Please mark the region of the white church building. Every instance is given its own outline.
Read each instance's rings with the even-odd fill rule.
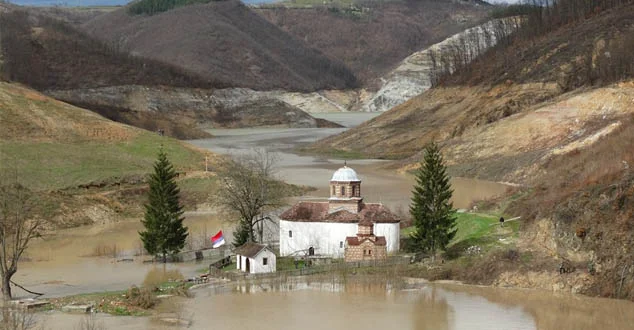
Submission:
[[[361,181],[354,170],[350,167],[344,166],[335,172],[330,181],[330,198],[325,202],[302,201],[280,215],[280,256],[293,256],[314,255],[338,258],[344,258],[346,237],[357,236],[359,222],[374,223],[374,235],[385,237],[388,255],[399,251],[400,227],[400,220],[386,207],[378,203],[365,203],[361,194]]]

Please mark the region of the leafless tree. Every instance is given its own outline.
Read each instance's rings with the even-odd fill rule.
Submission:
[[[2,311],[2,319],[0,323],[0,330],[26,330],[35,329],[37,325],[37,321],[33,313],[22,307],[5,303],[5,305],[1,307]]]
[[[259,232],[259,240],[262,241],[262,231],[256,231],[264,221],[271,220],[264,213],[283,205],[283,199],[285,195],[285,189],[283,184],[275,178],[277,159],[275,155],[263,149],[256,149],[249,153],[233,157],[233,161],[227,162],[219,172],[222,184],[218,199],[219,204],[239,216],[238,228],[245,231],[245,241],[256,241],[256,232]]]
[[[77,330],[104,330],[106,329],[102,321],[97,320],[95,315],[94,313],[90,313],[84,317],[80,320],[75,328]]]
[[[13,183],[0,185],[0,274],[2,281],[2,292],[4,301],[10,300],[12,296],[10,284],[12,276],[17,272],[19,260],[32,238],[38,236],[38,230],[42,224],[42,219],[32,217],[33,195],[31,191],[25,187],[21,185],[15,180]]]

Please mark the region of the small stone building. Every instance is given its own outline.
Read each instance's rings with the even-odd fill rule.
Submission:
[[[236,268],[239,270],[251,274],[276,272],[276,255],[267,245],[248,242],[235,249],[236,257]]]
[[[373,260],[383,260],[387,258],[387,244],[385,236],[375,236],[373,230],[374,224],[370,221],[363,221],[358,223],[358,234],[354,237],[346,237],[346,241],[344,259],[347,262]]]

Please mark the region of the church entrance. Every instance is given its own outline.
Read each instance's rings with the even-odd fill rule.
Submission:
[[[250,273],[250,259],[248,258],[246,258],[245,265],[245,271],[248,273]]]
[[[308,250],[308,255],[310,256],[314,256],[314,247],[310,247]]]

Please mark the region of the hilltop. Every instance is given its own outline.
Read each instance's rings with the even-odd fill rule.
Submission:
[[[2,59],[1,74],[6,80],[21,82],[59,99],[96,112],[112,120],[132,125],[152,131],[162,130],[169,136],[186,139],[211,137],[200,126],[228,127],[274,125],[284,125],[292,127],[314,127],[333,125],[325,121],[317,120],[294,106],[271,98],[264,99],[260,104],[248,99],[244,102],[221,95],[231,94],[218,89],[229,86],[212,78],[208,79],[176,66],[159,61],[132,55],[119,47],[97,40],[69,23],[42,14],[50,11],[30,9],[26,11],[14,6],[9,6],[7,12],[2,14],[0,24],[3,34],[1,41]],[[57,16],[64,16],[67,12],[61,11]],[[254,116],[253,112],[259,112],[260,116]]]
[[[320,89],[340,89],[357,87],[356,77],[341,63],[311,48],[300,40],[291,36],[255,13],[239,1],[221,1],[180,7],[151,15],[135,15],[126,7],[98,16],[82,25],[83,30],[107,44],[112,44],[134,54],[172,64],[206,78],[215,80],[227,86],[252,88],[258,90],[283,89],[293,91],[312,91]]]
[[[402,60],[412,53],[431,45],[480,22],[486,18],[491,6],[473,2],[425,0],[419,1],[368,1],[352,4],[332,2],[323,5],[318,0],[319,4],[296,8],[290,3],[264,5],[254,9],[257,13],[285,31],[331,57],[342,61],[359,79],[366,86],[372,88],[376,85],[376,80],[387,73]]]
[[[1,15],[0,26],[2,30],[1,48],[3,56],[2,76],[7,80],[19,82],[39,90],[85,88],[132,84],[145,85],[164,85],[188,87],[226,87],[212,79],[207,79],[178,67],[157,61],[130,55],[114,45],[98,41],[69,24],[44,15],[16,8]]]

